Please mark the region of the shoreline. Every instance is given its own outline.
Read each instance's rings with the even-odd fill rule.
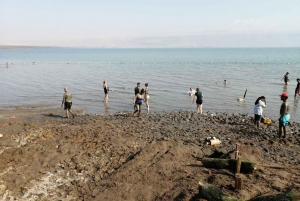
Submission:
[[[179,196],[184,195],[184,200],[188,200],[198,194],[198,182],[208,182],[222,188],[223,193],[245,200],[261,194],[284,192],[293,183],[293,190],[300,192],[299,170],[292,168],[281,169],[259,168],[252,173],[243,176],[243,191],[234,191],[234,172],[222,169],[204,168],[200,158],[217,153],[228,154],[230,158],[236,142],[240,144],[240,155],[243,160],[268,165],[281,165],[300,168],[300,123],[294,123],[288,129],[289,133],[286,139],[276,139],[278,128],[277,122],[270,125],[262,125],[262,130],[256,130],[252,122],[252,117],[246,114],[231,114],[221,113],[217,115],[198,115],[192,112],[161,112],[148,115],[144,113],[141,118],[133,117],[131,112],[124,112],[100,115],[82,114],[80,109],[76,110],[79,115],[73,119],[60,118],[65,113],[62,108],[57,109],[24,107],[5,113],[1,109],[1,115],[8,116],[15,112],[16,119],[0,118],[0,133],[4,135],[0,140],[1,156],[3,163],[0,164],[0,198],[10,198],[39,200],[43,199],[94,200],[114,200],[118,199],[137,200],[141,199],[152,200],[158,199],[165,200],[173,200]],[[205,139],[211,135],[223,141],[220,145],[216,146],[207,145]]]

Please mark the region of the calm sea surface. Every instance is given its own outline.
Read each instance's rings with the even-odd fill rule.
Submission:
[[[294,92],[296,85],[296,79],[300,77],[300,48],[235,48],[228,49],[224,48],[216,49],[109,49],[55,48],[49,49],[0,50],[0,107],[14,106],[26,104],[55,103],[60,108],[64,87],[68,87],[73,96],[73,108],[82,108],[88,113],[114,113],[120,111],[133,110],[132,100],[134,96],[134,88],[137,82],[149,83],[150,95],[150,111],[196,111],[196,105],[192,103],[187,93],[190,87],[195,88],[199,86],[204,95],[203,111],[237,113],[248,113],[252,116],[254,103],[257,97],[264,95],[267,100],[267,106],[264,110],[264,115],[273,118],[278,118],[281,102],[278,95],[286,91],[290,96],[288,100],[291,106],[291,121],[300,122],[299,97],[294,100]],[[102,102],[104,95],[102,86],[103,80],[107,80],[110,91],[108,105]],[[281,79],[286,72],[290,73],[290,85],[285,86]],[[247,94],[244,102],[238,102],[236,98],[242,98],[247,88]],[[222,83],[226,78],[228,85],[216,84],[218,82]],[[10,67],[5,68],[6,61]]]

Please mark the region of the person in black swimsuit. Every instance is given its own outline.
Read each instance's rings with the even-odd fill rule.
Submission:
[[[289,72],[286,72],[286,74],[284,76],[281,80],[285,80],[284,81],[287,86],[289,83],[289,77],[288,79]]]
[[[103,102],[108,102],[108,96],[109,88],[105,79],[103,83],[103,87],[105,95],[105,96],[103,100]]]

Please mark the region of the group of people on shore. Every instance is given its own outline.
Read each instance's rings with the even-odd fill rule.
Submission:
[[[284,137],[282,138],[286,138],[287,129],[286,128],[289,124],[290,116],[289,111],[290,113],[290,106],[287,100],[289,95],[285,92],[280,95],[280,97],[283,103],[281,104],[280,109],[280,116],[278,120],[279,122],[279,138]],[[258,130],[260,126],[260,122],[262,118],[262,114],[263,110],[266,106],[266,97],[262,96],[255,101],[254,105],[254,124],[257,126]],[[298,78],[296,79],[297,83],[297,84],[294,97],[296,98],[297,94],[298,96],[300,92],[300,79]],[[286,72],[286,73],[280,81],[284,80],[285,85],[289,85],[289,80],[288,75],[289,77],[289,72]]]
[[[135,95],[133,99],[134,109],[133,115],[135,115],[137,112],[139,117],[140,116],[142,108],[142,105],[143,101],[146,105],[147,109],[147,114],[148,114],[150,110],[149,101],[150,96],[149,95],[149,90],[148,83],[145,83],[145,90],[144,88],[140,89],[142,83],[138,82],[136,88],[135,86],[134,93]],[[109,88],[106,80],[103,81],[104,97],[103,102],[108,102],[108,96]]]
[[[145,83],[145,90],[143,87],[141,90],[141,84],[142,83],[138,82],[134,90],[134,96],[133,100],[134,108],[133,116],[138,115],[136,116],[140,117],[142,109],[142,103],[145,102],[147,109],[147,115],[150,111],[149,100],[150,96],[149,95],[149,90],[148,83]],[[289,95],[285,92],[280,95],[280,97],[283,102],[280,108],[279,129],[279,137],[286,138],[286,126],[289,125],[290,115],[289,116],[290,107],[287,101]],[[266,99],[263,95],[257,98],[254,104],[254,122],[255,126],[259,129],[262,118],[263,108],[267,107],[266,103]],[[189,96],[193,96],[192,105],[196,101],[197,106],[196,108],[196,112],[202,114],[203,94],[198,86],[195,92],[191,87],[189,92]],[[72,102],[72,93],[68,92],[68,88],[64,87],[64,92],[65,92],[63,96],[62,105],[66,111],[66,117],[69,118],[69,113],[73,115],[73,119],[75,116],[71,110]],[[106,80],[103,81],[104,97],[103,102],[108,102],[108,96],[109,88]],[[295,90],[295,96],[299,95],[300,89],[300,80],[298,77],[297,82],[297,86]],[[289,74],[288,71],[282,79],[285,82],[286,86],[289,82],[288,76]],[[224,79],[224,86],[228,82]]]
[[[285,92],[281,94],[280,97],[283,102],[281,105],[280,110],[280,116],[278,120],[279,122],[279,132],[278,134],[280,139],[281,137],[286,138],[287,129],[286,128],[289,124],[290,116],[289,111],[290,113],[290,107],[288,101],[287,103],[288,96],[289,95]],[[263,96],[259,97],[258,98],[254,104],[254,123],[257,127],[259,129],[262,118],[263,108],[267,107],[266,106],[266,98]]]
[[[142,102],[144,101],[146,105],[147,109],[147,114],[148,114],[150,110],[149,101],[150,96],[148,95],[150,94],[149,91],[148,83],[145,83],[145,90],[144,88],[140,89],[141,83],[139,82],[138,81],[137,85],[134,90],[135,95],[133,99],[134,109],[133,115],[134,117],[137,112],[139,118],[141,113],[142,107]]]

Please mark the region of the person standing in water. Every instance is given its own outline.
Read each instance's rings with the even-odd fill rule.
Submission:
[[[297,81],[297,85],[295,90],[295,94],[294,97],[296,97],[297,93],[299,96],[300,90],[300,80],[298,77]]]
[[[149,98],[150,98],[149,94],[149,90],[148,83],[145,83],[145,88],[144,93],[145,91],[144,100],[144,101],[146,105],[147,109],[147,113],[149,113],[150,108],[149,107]]]
[[[260,123],[262,116],[263,108],[267,107],[266,106],[266,101],[264,96],[259,97],[255,102],[254,111],[255,119],[254,117],[254,122],[258,129],[259,129],[260,125]]]
[[[134,90],[135,96],[140,93],[140,82],[138,82],[137,85]],[[136,108],[136,104],[134,104],[134,110],[138,109]]]
[[[63,97],[61,108],[62,107],[63,107],[64,104],[64,110],[66,110],[66,118],[69,118],[69,111],[72,115],[74,119],[75,115],[72,113],[71,109],[72,105],[72,95],[69,91],[68,93],[68,89],[66,86],[64,89],[65,94],[64,92]]]
[[[280,118],[278,119],[279,121],[279,138],[281,138],[283,132],[283,138],[286,138],[286,126],[289,124],[290,116],[289,114],[290,108],[288,101],[287,103],[288,95],[285,91],[280,97],[283,102],[280,109]]]
[[[104,100],[103,98],[103,102],[108,102],[108,96],[109,88],[105,79],[103,82],[103,87],[105,95]]]
[[[281,82],[283,79],[285,83],[287,86],[289,83],[289,77],[288,79],[289,72],[286,72],[286,73],[282,79],[281,78]]]
[[[133,117],[137,111],[138,113],[138,117],[140,117],[142,108],[142,103],[144,99],[144,89],[142,89],[140,93],[136,94],[134,98],[133,99],[133,103],[135,106],[135,110],[133,114]]]
[[[193,104],[196,98],[197,110],[196,109],[197,113],[203,114],[202,113],[202,110],[203,96],[202,92],[200,92],[200,88],[198,88],[200,87],[196,88],[196,92],[194,98],[193,97],[193,102],[192,102]]]

